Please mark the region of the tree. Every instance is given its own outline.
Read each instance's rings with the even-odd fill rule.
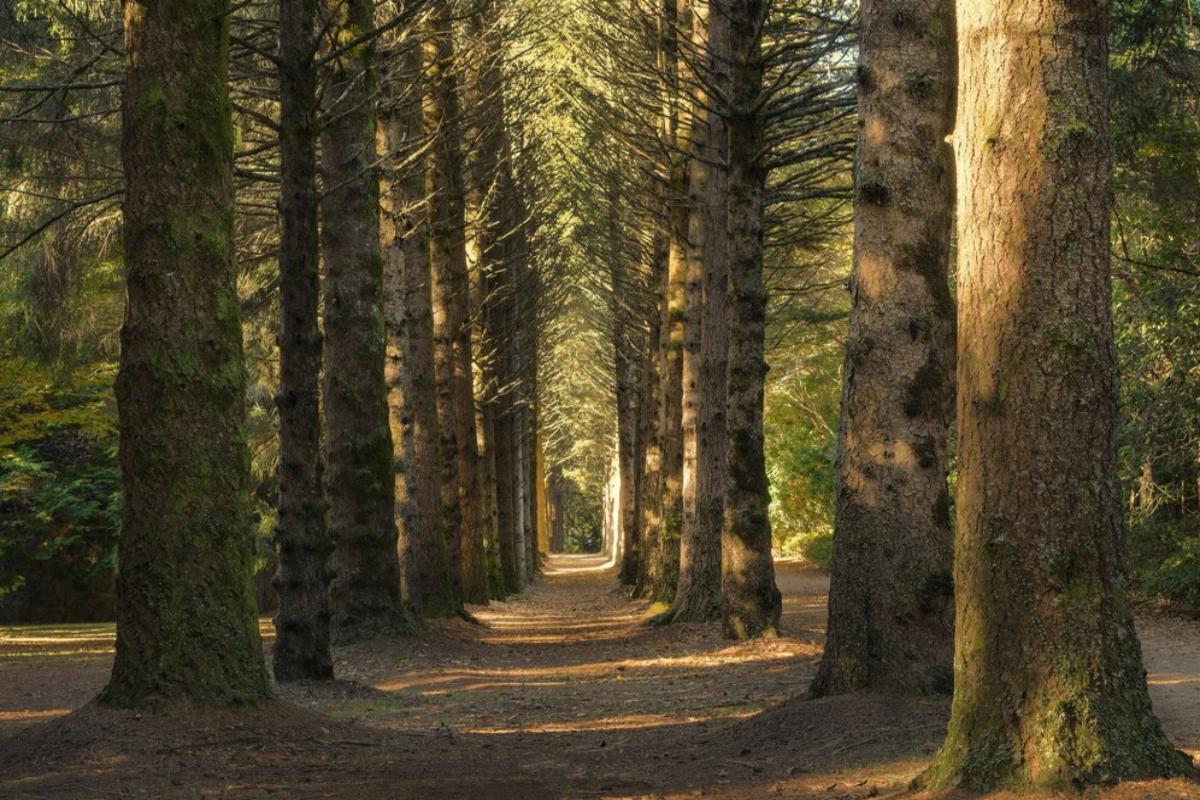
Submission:
[[[326,506],[322,483],[320,404],[321,336],[318,324],[319,262],[317,168],[316,143],[317,130],[315,0],[280,0],[279,90],[280,94],[280,378],[276,402],[279,413],[278,526],[274,537],[279,566],[273,585],[279,599],[273,657],[276,680],[331,679],[329,575],[326,562],[333,548],[326,522]]]
[[[953,207],[953,155],[944,138],[952,131],[955,82],[953,3],[918,6],[901,2],[867,0],[860,8],[854,274],[851,281],[852,313],[844,366],[837,468],[837,497],[826,647],[809,694],[819,696],[866,690],[925,693],[950,691],[951,681],[952,615],[952,544],[946,446],[953,396],[954,303],[948,287],[948,266]]]
[[[382,303],[383,264],[379,238],[379,184],[374,172],[376,156],[373,56],[373,2],[369,0],[324,0],[322,20],[327,40],[322,62],[327,65],[326,116],[321,136],[324,191],[321,207],[326,355],[324,389],[326,484],[330,508],[329,527],[335,546],[330,562],[333,575],[330,587],[334,637],[344,642],[403,627],[395,510],[393,453],[384,370],[386,340]]]
[[[726,133],[723,116],[712,108],[728,91],[728,23],[720,7],[714,10],[709,0],[692,0],[692,40],[686,61],[695,64],[691,78],[691,115],[688,173],[688,217],[683,362],[683,511],[680,550],[679,582],[672,609],[673,621],[704,621],[721,617],[721,530],[723,522],[726,458],[725,418],[727,353],[725,301],[728,280],[727,229]]]
[[[124,498],[117,610],[117,652],[110,681],[100,697],[108,705],[149,708],[181,700],[212,704],[250,703],[270,695],[259,636],[251,580],[253,541],[247,502],[249,459],[245,436],[245,372],[233,250],[232,127],[228,89],[228,4],[222,0],[193,0],[168,4],[127,0],[122,152],[125,174],[124,249],[128,299],[116,388]]]
[[[454,616],[459,608],[446,537],[448,532],[439,504],[439,434],[434,373],[433,317],[431,303],[430,242],[424,149],[427,143],[423,121],[422,53],[420,43],[413,37],[395,42],[396,75],[389,81],[381,124],[390,173],[384,213],[391,216],[392,249],[385,266],[386,297],[398,315],[402,311],[403,341],[393,341],[397,370],[392,373],[403,396],[396,396],[392,416],[411,429],[411,448],[402,479],[409,495],[404,534],[411,563],[411,580],[404,598],[411,607],[424,616]]]
[[[729,154],[728,246],[729,250],[729,344],[727,402],[728,465],[722,538],[722,593],[725,635],[735,638],[750,638],[778,630],[782,598],[775,584],[769,514],[769,494],[763,446],[763,401],[766,370],[764,334],[766,295],[763,279],[763,201],[767,172],[763,154],[764,126],[761,104],[763,89],[762,31],[768,10],[764,0],[723,0],[730,27],[730,91],[728,112]]]
[[[1183,774],[1191,770],[1187,757],[1175,752],[1153,715],[1126,591],[1123,513],[1115,463],[1117,376],[1111,315],[1109,264],[1108,4],[1057,0],[1011,0],[993,4],[958,5],[960,87],[955,142],[959,181],[958,477],[955,567],[956,619],[954,698],[946,742],[923,778],[925,785],[978,788],[1064,786]]]
[[[454,50],[453,11],[449,3],[438,3],[429,16],[425,46],[426,71],[430,82],[430,96],[426,106],[426,128],[434,138],[426,184],[430,205],[431,259],[437,405],[443,463],[442,506],[451,534],[451,562],[455,569],[462,602],[486,603],[488,599],[483,536],[483,501],[479,489],[479,455],[476,433],[470,316],[470,297],[466,258],[465,225],[465,191],[460,108]]]

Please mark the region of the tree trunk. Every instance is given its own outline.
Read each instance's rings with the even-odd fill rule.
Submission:
[[[641,466],[641,554],[638,579],[633,592],[635,597],[651,597],[661,566],[661,540],[663,524],[662,463],[663,391],[662,372],[665,359],[662,347],[663,321],[666,315],[666,236],[660,231],[655,234],[649,257],[648,284],[653,300],[649,317],[648,345],[643,368],[643,416],[642,420],[643,458]]]
[[[953,155],[944,138],[952,131],[955,86],[954,7],[949,0],[926,6],[894,0],[867,0],[861,5],[858,80],[859,131],[856,169],[854,274],[851,282],[852,310],[845,364],[837,468],[837,499],[827,638],[823,659],[809,691],[813,697],[869,690],[897,693],[949,692],[952,681],[952,535],[949,517],[946,440],[953,400],[954,303],[948,287],[948,266],[953,207]]]
[[[327,122],[322,133],[322,167],[325,192],[321,207],[326,355],[324,389],[326,484],[330,507],[329,526],[335,545],[331,560],[332,627],[336,641],[350,641],[403,627],[394,491],[393,444],[390,430],[384,367],[386,341],[382,310],[382,258],[379,245],[378,182],[373,170],[376,152],[373,100],[373,47],[368,43],[337,54],[329,63]],[[372,27],[373,7],[371,0],[324,0],[324,20],[333,43]]]
[[[321,434],[319,402],[322,345],[318,321],[319,280],[318,197],[316,181],[316,93],[315,34],[316,0],[280,0],[280,324],[280,378],[276,403],[279,413],[278,524],[274,535],[279,567],[273,583],[278,599],[273,656],[276,681],[331,679],[329,580],[327,562],[333,546],[327,529],[320,446]]]
[[[690,140],[684,346],[683,353],[683,518],[681,535],[679,583],[672,610],[673,621],[707,621],[721,618],[721,530],[723,521],[725,453],[726,336],[725,299],[728,276],[727,248],[724,236],[727,216],[727,182],[722,163],[726,157],[725,126],[719,114],[710,112],[710,86],[717,86],[722,95],[728,91],[720,75],[727,75],[728,23],[720,8],[712,14],[709,0],[693,0],[692,57],[699,66],[692,82],[693,119],[690,128]]]
[[[117,601],[117,644],[112,676],[100,699],[118,707],[154,707],[177,701],[225,705],[253,702],[271,694],[258,631],[252,580],[254,537],[248,506],[249,455],[246,443],[242,340],[233,245],[233,139],[228,92],[228,4],[222,0],[146,4],[127,0],[125,10],[127,66],[123,92],[122,158],[125,172],[124,253],[128,293],[116,390],[124,500]]]
[[[764,0],[727,0],[730,24],[731,86],[727,121],[729,132],[729,345],[727,397],[728,464],[722,542],[722,592],[725,635],[734,638],[748,638],[777,631],[781,610],[781,596],[775,583],[763,434],[764,382],[767,370],[764,354],[766,294],[763,278],[763,200],[766,178],[763,147],[761,30],[767,13]]]
[[[671,166],[667,197],[667,271],[665,316],[662,322],[661,423],[661,450],[662,524],[659,539],[659,564],[652,590],[653,600],[669,604],[673,601],[678,581],[680,540],[683,514],[683,440],[682,416],[686,256],[688,228],[688,164],[681,152],[688,140],[689,116],[680,110],[683,96],[678,75],[680,60],[678,42],[680,31],[690,31],[690,0],[665,0],[662,24],[662,68],[666,83],[665,87],[667,114],[665,133]]]
[[[1111,316],[1108,200],[1110,192],[1107,77],[1107,4],[1059,0],[1008,0],[958,5],[960,85],[955,141],[958,170],[958,460],[955,584],[957,604],[954,699],[946,743],[923,778],[928,785],[981,789],[1069,786],[1190,773],[1189,759],[1175,752],[1153,715],[1126,591],[1124,520],[1115,459],[1117,371]]]
[[[400,236],[398,260],[388,260],[388,268],[400,267],[407,338],[407,414],[412,438],[409,462],[409,506],[406,533],[412,569],[406,600],[416,612],[424,616],[453,616],[461,609],[450,564],[446,521],[441,512],[439,493],[440,463],[431,297],[429,207],[426,201],[426,161],[418,153],[425,143],[424,123],[418,87],[422,71],[422,55],[419,42],[403,42],[402,85],[394,87],[388,99],[390,118],[385,124],[388,151],[399,166],[391,184],[392,213],[396,216],[396,235]]]
[[[438,4],[431,15],[425,50],[431,89],[426,118],[427,129],[435,136],[427,187],[430,199],[432,286],[439,427],[442,435],[443,481],[443,512],[450,524],[452,557],[463,602],[484,604],[488,600],[483,537],[483,512],[479,478],[479,455],[476,437],[470,318],[470,298],[465,245],[465,199],[459,103],[455,65],[451,8],[448,4]]]

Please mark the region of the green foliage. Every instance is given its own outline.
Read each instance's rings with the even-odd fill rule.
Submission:
[[[1141,594],[1183,604],[1195,611],[1200,611],[1200,517],[1193,515],[1182,519],[1159,522],[1145,522],[1131,526],[1129,537],[1131,559],[1134,565],[1135,585]]]

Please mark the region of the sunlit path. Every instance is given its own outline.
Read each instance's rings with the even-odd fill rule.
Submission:
[[[434,621],[426,634],[338,650],[339,681],[329,686],[303,685],[285,689],[286,698],[359,728],[318,738],[346,743],[342,766],[326,764],[311,770],[311,780],[351,781],[341,770],[362,771],[362,758],[384,758],[395,772],[387,785],[410,785],[414,796],[474,797],[474,790],[460,778],[433,780],[427,772],[450,771],[463,760],[498,787],[496,796],[563,797],[689,797],[697,785],[715,796],[744,799],[776,795],[813,798],[858,797],[908,779],[938,742],[945,711],[939,702],[910,705],[889,700],[799,701],[821,652],[827,583],[826,575],[785,562],[778,565],[785,610],[784,637],[751,643],[729,643],[714,624],[646,628],[646,603],[629,600],[603,557],[559,555],[547,560],[543,576],[522,595],[471,609],[479,624],[456,620]],[[64,716],[85,702],[104,684],[111,661],[110,625],[0,628],[0,734]],[[1140,621],[1157,711],[1179,746],[1200,752],[1200,630],[1192,621],[1148,616]]]

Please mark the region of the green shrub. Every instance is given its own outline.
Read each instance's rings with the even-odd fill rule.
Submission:
[[[1186,605],[1195,611],[1200,611],[1200,516],[1193,515],[1176,520],[1136,523],[1130,527],[1129,549],[1135,588],[1141,595]]]

